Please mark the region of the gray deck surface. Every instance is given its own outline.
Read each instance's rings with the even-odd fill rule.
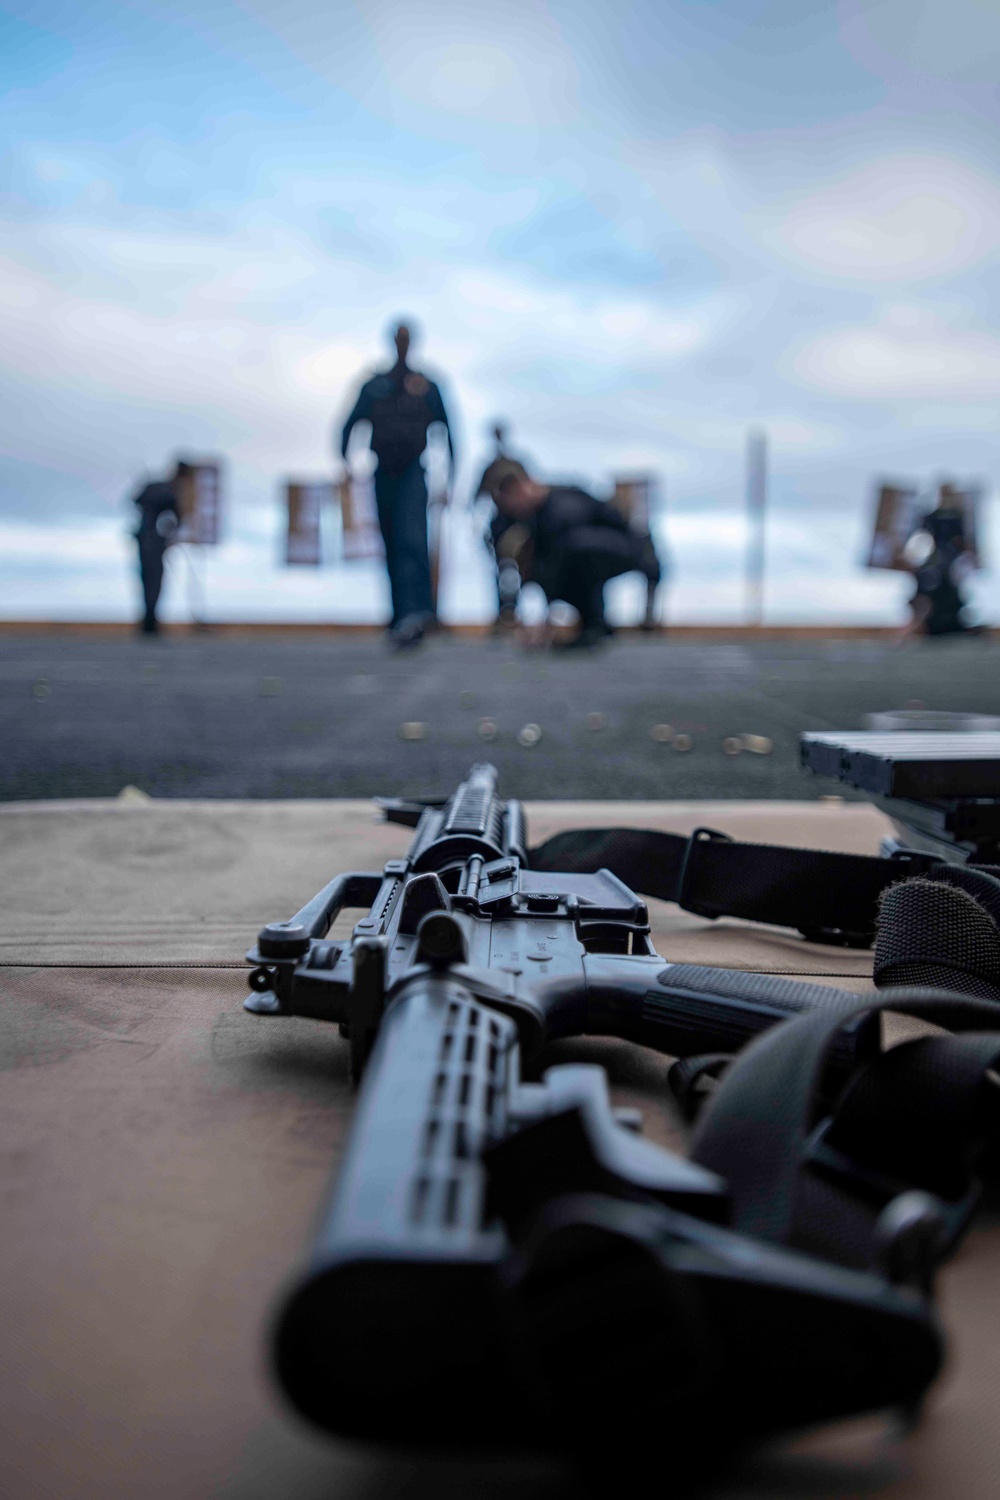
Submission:
[[[797,737],[803,729],[859,729],[863,714],[919,701],[931,709],[1000,713],[1000,653],[990,640],[919,641],[897,649],[879,640],[705,643],[629,637],[590,655],[524,654],[508,641],[439,639],[412,655],[393,655],[374,637],[163,637],[150,640],[41,633],[0,638],[0,796],[2,800],[114,795],[130,783],[157,797],[274,798],[447,792],[474,759],[496,762],[505,794],[539,798],[809,798],[840,789],[797,768]],[[722,739],[744,734],[768,737],[775,746],[770,754],[725,755]],[[651,726],[665,723],[694,741],[686,754],[651,738]],[[529,722],[542,728],[541,740],[530,748],[518,744],[517,732]],[[497,722],[497,739],[484,743],[476,727],[487,716]],[[426,726],[424,739],[404,740],[399,727],[415,722]],[[606,726],[592,729],[587,715],[605,715]]]

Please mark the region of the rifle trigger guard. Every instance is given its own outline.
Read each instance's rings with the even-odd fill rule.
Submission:
[[[689,899],[697,863],[696,848],[703,843],[719,841],[734,842],[731,836],[718,830],[704,826],[699,826],[694,829],[688,839],[681,862],[674,901],[682,909],[711,920],[717,920],[718,913],[706,909]]]

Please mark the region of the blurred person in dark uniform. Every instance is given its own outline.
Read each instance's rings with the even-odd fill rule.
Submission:
[[[378,462],[374,482],[378,518],[385,546],[392,601],[391,639],[398,648],[418,645],[434,615],[427,524],[428,493],[422,459],[430,426],[441,423],[447,436],[450,478],[454,473],[455,457],[452,433],[438,385],[406,363],[411,341],[411,328],[402,322],[392,333],[397,355],[394,367],[365,382],[342,431],[340,452],[346,464],[350,436],[357,422],[371,423],[371,448]]]
[[[193,472],[191,464],[179,460],[170,479],[146,483],[131,499],[139,511],[139,523],[135,534],[138,545],[139,567],[145,613],[138,626],[143,634],[155,634],[160,629],[156,611],[162,588],[165,551],[174,539],[180,524],[180,505],[177,484]]]
[[[604,616],[604,586],[610,579],[635,570],[643,574],[652,588],[660,581],[660,567],[651,538],[632,531],[618,510],[577,487],[544,485],[526,475],[508,474],[498,485],[498,509],[506,525],[497,547],[516,550],[522,579],[540,584],[549,602],[560,599],[574,606],[580,617],[580,633],[568,644],[579,649],[597,646],[612,632]]]
[[[509,473],[527,473],[525,460],[511,453],[507,445],[507,426],[498,420],[491,431],[495,441],[495,451],[483,471],[473,497],[473,503],[484,496],[496,503],[500,482]]]
[[[501,483],[510,475],[526,477],[527,471],[524,461],[510,453],[507,447],[507,429],[503,423],[497,422],[492,430],[496,445],[494,454],[484,469],[473,497],[473,505],[485,495],[492,503],[492,509],[484,531],[484,541],[494,563],[497,599],[496,629],[512,626],[516,620],[516,609],[522,581],[517,563],[516,548],[501,543],[513,523],[499,509],[499,492]]]
[[[963,496],[951,481],[940,483],[937,507],[923,516],[919,530],[908,545],[909,549],[923,553],[921,560],[914,562],[915,590],[911,600],[912,620],[905,634],[919,633],[936,636],[972,631],[978,633],[980,627],[968,624],[964,616],[965,600],[962,585],[967,574],[979,565],[973,540],[968,534],[968,518]]]

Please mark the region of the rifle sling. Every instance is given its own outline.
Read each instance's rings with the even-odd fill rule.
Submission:
[[[908,850],[887,858],[739,842],[713,829],[699,828],[689,837],[655,830],[609,828],[575,830],[558,833],[528,853],[530,869],[571,873],[593,873],[605,867],[635,891],[679,904],[683,909],[710,918],[730,916],[799,930],[809,940],[855,947],[870,946],[874,938],[879,900],[888,886],[922,873],[939,863],[938,857]]]
[[[942,1211],[942,1227],[930,1259],[937,1264],[960,1239],[976,1206],[979,1169],[990,1170],[1000,1135],[1000,1093],[993,1072],[1000,1057],[1000,1010],[995,1003],[923,988],[890,990],[860,998],[846,996],[843,1016],[807,1014],[761,1035],[732,1062],[703,1110],[691,1145],[691,1159],[725,1177],[733,1195],[733,1228],[849,1266],[867,1267],[878,1259],[881,1213],[900,1194],[916,1191],[933,1194]],[[839,1028],[852,1017],[894,1010],[948,1028],[950,1033],[919,1036],[881,1052],[857,1069],[831,1110],[821,1102],[824,1061]]]

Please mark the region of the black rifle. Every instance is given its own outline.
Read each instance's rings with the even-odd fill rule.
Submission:
[[[646,1413],[692,1433],[722,1409],[726,1440],[917,1397],[937,1367],[939,1340],[922,1295],[872,1274],[834,1266],[727,1229],[729,1190],[723,1178],[640,1137],[634,1120],[611,1108],[604,1069],[574,1064],[550,1068],[539,1082],[521,1082],[547,1039],[592,1034],[625,1038],[674,1056],[733,1051],[796,1013],[847,1011],[851,997],[819,985],[665,962],[651,946],[647,906],[612,873],[562,874],[529,869],[523,808],[497,797],[495,768],[480,764],[443,803],[382,802],[387,818],[417,829],[408,854],[377,872],[339,875],[289,921],[266,925],[248,959],[254,966],[247,1008],[258,1015],[302,1015],[338,1023],[349,1040],[353,1078],[362,1082],[355,1118],[311,1264],[283,1304],[274,1333],[279,1382],[300,1412],[327,1430],[356,1437],[436,1446],[556,1444],[585,1447]],[[866,1016],[845,1026],[832,1047],[830,1073],[839,1077],[878,1048],[877,1033]],[[349,906],[366,910],[347,941],[326,938],[338,913]]]

